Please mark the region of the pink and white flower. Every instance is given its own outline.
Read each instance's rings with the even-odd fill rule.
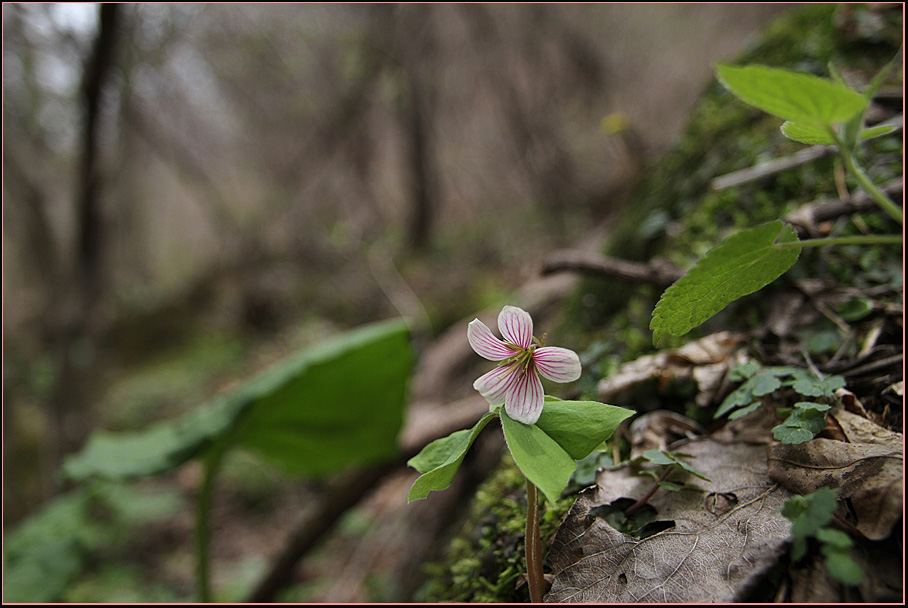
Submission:
[[[509,417],[524,424],[535,424],[540,415],[544,404],[544,394],[539,375],[559,383],[572,382],[580,377],[581,367],[577,353],[564,348],[545,346],[545,333],[540,341],[533,336],[533,322],[528,312],[513,306],[504,306],[498,318],[498,325],[504,340],[497,339],[485,324],[475,318],[468,326],[468,339],[473,350],[482,357],[494,361],[500,361],[499,366],[474,381],[473,387],[493,406],[503,404]]]

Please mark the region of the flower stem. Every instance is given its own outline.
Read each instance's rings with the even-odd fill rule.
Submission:
[[[899,235],[856,235],[844,237],[832,237],[799,241],[792,241],[774,244],[772,248],[779,249],[790,249],[827,246],[834,245],[845,245],[902,244],[902,237]]]
[[[527,502],[526,545],[527,578],[531,603],[541,603],[545,587],[540,529],[539,524],[539,505],[537,487],[527,478]]]
[[[217,449],[202,459],[203,473],[202,485],[199,491],[196,508],[196,585],[200,603],[210,603],[212,599],[209,568],[210,562],[209,546],[210,542],[210,528],[209,523],[210,501],[215,476],[220,465],[223,450]]]

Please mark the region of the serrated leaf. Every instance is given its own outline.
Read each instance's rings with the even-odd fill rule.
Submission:
[[[426,498],[430,491],[447,489],[451,483],[469,448],[482,430],[491,419],[499,415],[495,412],[489,412],[481,417],[472,428],[459,431],[431,443],[419,454],[408,461],[408,465],[423,473],[414,483],[408,495],[408,502]]]
[[[555,503],[574,472],[576,467],[576,462],[559,444],[536,425],[527,425],[513,420],[503,411],[500,417],[506,441],[512,457],[524,476],[538,488],[550,503]]]
[[[216,441],[257,451],[292,473],[314,476],[324,475],[351,464],[373,462],[396,454],[396,437],[402,423],[407,383],[414,359],[408,329],[401,319],[367,325],[304,349],[229,394],[200,407],[175,420],[161,422],[140,433],[94,433],[84,450],[64,462],[64,474],[74,481],[94,477],[120,480],[166,472],[205,452]]]
[[[790,139],[803,143],[814,145],[835,145],[836,141],[832,135],[826,128],[822,126],[791,121],[786,121],[781,127],[781,132]]]
[[[778,220],[732,235],[698,261],[696,265],[664,292],[654,311],[650,327],[654,332],[654,343],[658,344],[660,338],[666,334],[680,337],[716,314],[732,301],[758,290],[780,276],[792,266],[799,256],[800,248],[774,248],[776,241],[784,243],[795,242],[799,239],[793,228]]]
[[[581,460],[586,457],[604,441],[609,438],[624,420],[635,414],[632,410],[592,401],[553,401],[546,402],[536,425],[557,443],[575,460]]]
[[[717,64],[716,71],[720,82],[735,95],[744,101],[782,119],[802,123],[822,125],[832,125],[846,120],[865,109],[867,101],[863,96],[842,84],[806,73],[758,65],[736,66]]]

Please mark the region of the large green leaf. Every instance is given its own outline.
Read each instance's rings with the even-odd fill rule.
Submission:
[[[507,445],[516,464],[527,479],[539,488],[548,500],[553,504],[557,500],[576,468],[576,462],[556,441],[535,424],[527,425],[513,420],[502,410],[500,417]],[[546,407],[553,405],[549,402]]]
[[[779,220],[732,235],[705,255],[687,273],[664,292],[654,311],[650,326],[654,333],[654,343],[658,344],[663,335],[681,336],[713,316],[734,300],[758,290],[778,278],[792,266],[799,256],[800,248],[776,248],[773,244],[798,241],[796,231]]]
[[[64,474],[74,480],[89,478],[128,479],[170,470],[201,454],[216,441],[228,445],[239,445],[261,453],[293,473],[320,476],[353,463],[367,463],[393,455],[397,451],[396,437],[402,423],[407,383],[414,359],[407,328],[400,319],[368,325],[340,335],[314,347],[308,347],[231,393],[174,420],[158,423],[141,432],[113,434],[104,431],[94,434],[85,448],[65,462]]]
[[[498,412],[490,412],[481,417],[479,421],[470,429],[460,430],[446,437],[434,441],[427,446],[416,456],[409,460],[408,464],[423,474],[414,483],[408,495],[408,501],[427,498],[429,491],[446,489],[451,483],[469,448],[481,431],[491,419],[497,416]]]
[[[831,125],[847,120],[863,110],[868,101],[860,94],[840,83],[805,73],[757,65],[743,66],[733,66],[725,64],[717,64],[716,70],[718,78],[731,92],[744,101],[784,120],[817,125]]]
[[[634,411],[593,401],[547,401],[536,425],[559,445],[573,460],[581,460],[589,455],[596,447],[613,434],[622,421],[633,415]]]

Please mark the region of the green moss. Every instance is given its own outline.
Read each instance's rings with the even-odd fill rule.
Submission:
[[[461,531],[451,542],[441,562],[425,565],[430,580],[417,594],[416,601],[435,602],[529,602],[528,588],[521,582],[526,572],[524,539],[526,519],[525,479],[507,452],[498,470],[479,488]],[[543,542],[548,543],[573,502],[573,498],[564,498],[554,507],[543,500],[541,504],[540,529]]]
[[[714,80],[706,89],[675,147],[652,167],[632,195],[605,251],[607,255],[641,261],[663,256],[684,269],[734,231],[777,219],[802,205],[821,198],[839,198],[833,176],[842,169],[833,154],[759,180],[718,191],[710,188],[714,178],[773,159],[786,156],[806,147],[783,137],[779,129],[781,121],[738,100]],[[856,83],[866,82],[897,52],[901,39],[891,33],[901,31],[901,9],[872,9],[858,5],[819,4],[802,7],[771,23],[756,45],[737,58],[736,64],[758,63],[806,71],[827,77],[830,62]],[[624,361],[652,351],[648,320],[632,313],[642,301],[651,311],[660,294],[613,279],[586,278],[566,306],[565,322],[592,340],[621,335]],[[864,165],[877,184],[902,174],[901,134],[897,133],[865,143],[861,150]],[[698,337],[721,319],[685,337],[682,342]],[[858,189],[849,177],[846,183],[852,193]],[[739,315],[735,305],[727,311]]]

